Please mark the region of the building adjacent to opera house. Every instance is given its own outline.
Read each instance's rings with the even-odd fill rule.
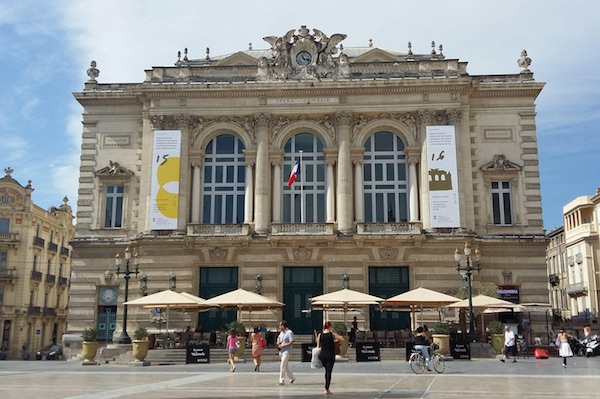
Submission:
[[[0,178],[0,318],[1,358],[15,359],[23,356],[22,349],[25,344],[27,354],[31,355],[47,345],[60,343],[61,338],[67,329],[67,316],[69,292],[69,282],[72,260],[71,242],[75,236],[72,210],[65,196],[61,205],[44,210],[33,202],[32,195],[34,189],[30,180],[25,187],[12,177],[13,169],[7,166],[4,177]]]
[[[198,60],[181,53],[173,66],[152,67],[140,83],[100,83],[95,61],[90,68],[84,90],[74,95],[83,108],[83,137],[69,328],[74,333],[96,324],[104,340],[121,331],[124,284],[115,276],[114,256],[127,248],[140,255],[138,276],[131,275],[129,299],[168,288],[176,277],[176,289],[208,298],[239,287],[285,302],[283,310],[252,312],[252,323],[274,328],[278,319],[285,318],[297,334],[320,329],[324,314],[310,310],[309,298],[345,286],[385,298],[421,286],[452,294],[465,286],[454,261],[454,250],[468,244],[482,253],[480,274],[474,274],[474,291],[482,284],[495,284],[515,302],[548,302],[548,293],[537,146],[535,101],[545,84],[534,81],[525,50],[515,64],[515,73],[475,76],[467,73],[467,62],[445,56],[440,45],[418,55],[409,44],[406,51],[343,46],[346,35],[328,35],[302,26],[283,35],[264,38],[272,47],[263,50],[249,49],[216,58],[208,51]],[[361,328],[395,330],[410,327],[408,314],[374,309],[357,313]],[[181,328],[198,323],[210,331],[237,317],[233,311],[190,314],[171,312],[171,327]],[[129,308],[130,331],[138,324],[152,328],[150,310]],[[299,159],[300,171],[292,185],[287,182]]]

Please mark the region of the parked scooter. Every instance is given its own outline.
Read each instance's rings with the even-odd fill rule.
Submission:
[[[568,341],[569,343],[572,351],[574,355],[579,356],[581,357],[586,356],[586,352],[587,348],[585,342],[574,338],[572,338]]]
[[[600,342],[597,335],[594,335],[592,338],[587,341],[586,346],[586,357],[588,357],[600,355]]]

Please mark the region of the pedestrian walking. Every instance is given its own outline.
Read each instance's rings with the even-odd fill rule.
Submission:
[[[239,339],[237,335],[237,331],[235,329],[231,329],[229,334],[227,337],[227,347],[229,359],[228,361],[230,364],[230,372],[235,372],[236,367],[235,364],[235,355],[239,346]]]
[[[252,351],[253,361],[255,365],[255,371],[260,371],[261,358],[264,352],[266,345],[266,341],[260,330],[258,326],[255,326],[253,332],[251,335]]]
[[[289,329],[286,321],[282,320],[279,324],[280,333],[277,339],[277,346],[279,350],[280,360],[280,368],[279,385],[285,385],[285,376],[287,375],[292,385],[295,381],[295,377],[289,367],[289,361],[294,341],[294,335],[291,329]]]
[[[321,351],[319,355],[319,359],[323,364],[325,371],[325,394],[333,394],[330,390],[330,386],[333,367],[335,363],[335,341],[339,342],[340,344],[344,341],[343,337],[332,331],[332,323],[328,321],[324,324],[322,332],[318,335],[316,340],[317,346],[321,348]]]
[[[563,329],[561,329],[557,337],[561,344],[558,346],[559,352],[559,356],[561,356],[563,360],[563,367],[567,369],[567,357],[572,357],[573,353],[569,343],[569,339],[573,338],[571,334],[569,334]]]
[[[516,359],[517,354],[516,347],[516,337],[515,333],[511,330],[509,325],[505,325],[505,338],[503,354],[502,358],[499,360],[504,363],[508,356],[513,355],[513,363],[518,361]]]

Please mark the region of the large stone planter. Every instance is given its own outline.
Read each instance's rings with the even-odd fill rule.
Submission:
[[[82,365],[96,365],[95,359],[98,347],[98,342],[92,341],[83,341],[82,346],[82,353],[83,359]]]
[[[245,352],[247,338],[245,337],[238,337],[238,343],[239,345],[235,355],[236,358],[241,358]]]
[[[337,357],[335,358],[342,358],[346,357],[347,351],[349,347],[349,341],[347,336],[343,336],[344,340],[340,343],[340,354],[335,356]]]
[[[492,346],[496,353],[499,354],[503,353],[505,339],[504,334],[492,334]]]
[[[439,346],[438,352],[439,354],[444,356],[449,354],[450,352],[450,335],[444,334],[433,334],[432,337],[433,338],[433,342]]]
[[[134,361],[132,365],[141,365],[143,366],[150,365],[150,362],[144,361],[148,353],[149,347],[149,342],[146,338],[145,340],[134,340],[132,341]]]

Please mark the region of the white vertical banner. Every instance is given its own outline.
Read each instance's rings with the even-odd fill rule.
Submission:
[[[179,193],[180,163],[181,130],[155,130],[154,134],[152,168],[152,175],[150,221],[150,230],[177,230]]]
[[[428,163],[428,179],[431,222],[432,228],[460,227],[460,215],[458,181],[456,147],[455,126],[451,125],[443,126],[426,126]]]

